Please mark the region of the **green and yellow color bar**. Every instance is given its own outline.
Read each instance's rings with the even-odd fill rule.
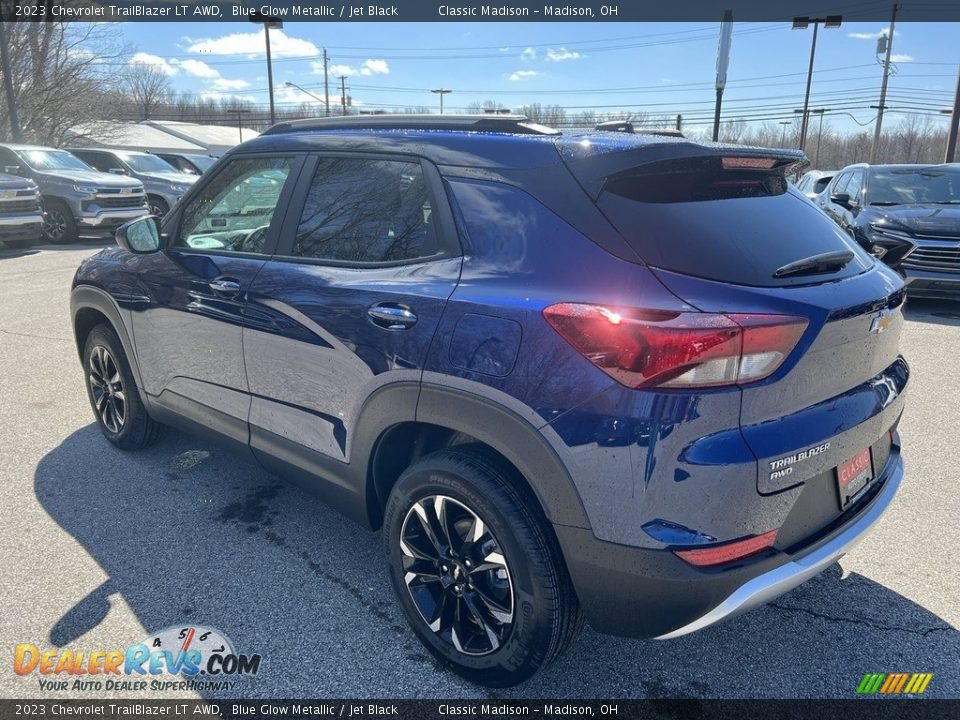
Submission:
[[[922,694],[934,676],[930,673],[866,673],[856,690],[857,694]]]

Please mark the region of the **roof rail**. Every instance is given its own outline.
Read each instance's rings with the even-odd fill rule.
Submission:
[[[599,123],[594,128],[599,131],[605,131],[654,136],[673,137],[685,137],[681,131],[672,129],[653,128],[649,129],[637,129],[630,120],[613,120]]]
[[[274,135],[292,132],[316,130],[364,129],[402,130],[407,129],[430,130],[452,130],[527,134],[538,135],[558,135],[559,131],[530,121],[525,115],[444,115],[422,114],[384,114],[373,116],[369,115],[313,118],[281,122],[268,128],[262,135]]]

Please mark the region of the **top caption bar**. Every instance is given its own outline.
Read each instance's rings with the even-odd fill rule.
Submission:
[[[620,0],[546,3],[535,0],[512,0],[488,3],[461,1],[441,2],[434,0],[396,0],[390,3],[339,2],[327,0],[274,0],[270,2],[200,2],[108,0],[104,3],[85,0],[0,0],[3,20],[16,22],[59,21],[218,22],[257,19],[267,16],[281,22],[570,22],[718,21],[728,8],[737,22],[766,22],[789,21],[796,17],[812,18],[839,15],[850,22],[889,21],[893,3],[858,0],[690,0]],[[900,0],[897,22],[960,21],[960,2],[956,0]]]

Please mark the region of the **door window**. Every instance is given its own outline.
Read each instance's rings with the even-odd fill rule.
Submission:
[[[840,194],[845,192],[845,188],[850,178],[851,173],[842,173],[837,179],[832,189],[832,194]]]
[[[851,177],[844,191],[849,195],[851,204],[860,204],[860,193],[862,188],[863,176],[863,172],[853,172]]]
[[[347,158],[322,158],[319,163],[308,194],[292,251],[293,256],[337,263],[359,264],[409,261],[434,257],[441,254],[431,213],[431,208],[420,164],[416,162]]]
[[[229,162],[185,205],[175,246],[183,248],[235,252],[262,253],[271,223],[293,162],[293,158],[275,158],[236,159]]]

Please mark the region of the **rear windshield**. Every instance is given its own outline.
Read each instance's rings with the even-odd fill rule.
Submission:
[[[743,285],[776,286],[818,283],[858,274],[873,264],[871,258],[781,175],[768,171],[722,169],[719,157],[706,160],[658,163],[608,179],[597,204],[648,265],[695,276]],[[840,270],[821,274],[774,277],[775,271],[783,266],[815,255],[844,250],[854,251],[854,259]]]

